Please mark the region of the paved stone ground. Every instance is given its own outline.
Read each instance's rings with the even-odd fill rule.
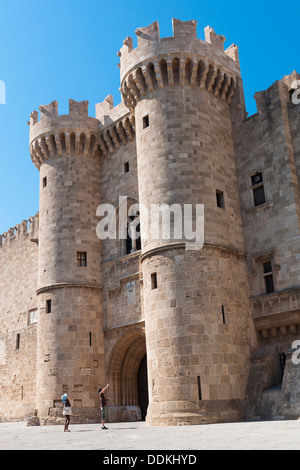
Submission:
[[[300,421],[267,421],[217,424],[193,426],[165,427],[150,427],[145,422],[129,423],[115,423],[107,424],[108,430],[102,430],[100,425],[96,424],[78,425],[70,425],[70,433],[64,433],[62,426],[49,426],[27,427],[25,422],[11,423],[0,423],[0,450],[99,450],[108,451],[113,450],[117,451],[158,450],[184,450],[188,451],[199,450],[300,450]]]

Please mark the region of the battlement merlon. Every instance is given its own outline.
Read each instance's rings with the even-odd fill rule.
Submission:
[[[282,81],[288,88],[290,92],[299,88],[300,76],[300,75],[295,69],[291,74],[287,75],[286,75],[281,79],[281,83]]]
[[[118,105],[114,106],[114,100],[112,95],[108,95],[103,102],[96,104],[95,109],[96,113],[96,117],[100,123],[100,129],[109,126],[128,115],[128,110],[122,100]]]
[[[29,237],[30,241],[38,243],[39,223],[39,213],[35,214],[37,215],[31,217],[30,216],[28,220],[24,220],[19,224],[13,227],[9,228],[9,230],[0,235],[0,248],[13,242],[25,237]]]
[[[184,21],[172,18],[173,32],[173,37],[160,38],[159,25],[157,21],[146,27],[136,29],[138,43],[137,47],[133,50],[133,42],[131,37],[127,37],[124,41],[122,47],[118,53],[120,60],[121,77],[123,77],[141,62],[145,62],[155,57],[159,58],[175,56],[176,54],[185,53],[192,57],[197,57],[202,56],[217,63],[230,73],[240,76],[240,66],[238,56],[238,49],[236,45],[232,45],[228,49],[224,51],[224,46],[225,36],[216,34],[212,28],[208,26],[204,29],[205,35],[205,42],[197,37],[197,24],[196,20]]]

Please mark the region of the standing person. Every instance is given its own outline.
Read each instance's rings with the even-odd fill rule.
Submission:
[[[101,384],[100,387],[98,391],[100,400],[101,419],[102,423],[102,429],[109,429],[105,426],[106,414],[106,404],[107,400],[104,394],[104,391],[108,389],[109,385],[108,383],[107,386],[104,388],[103,389]]]
[[[67,393],[62,396],[63,406],[64,404],[63,412],[64,417],[65,415],[65,419],[64,432],[70,432],[70,430],[68,429],[70,422],[71,409],[71,405],[67,397]]]

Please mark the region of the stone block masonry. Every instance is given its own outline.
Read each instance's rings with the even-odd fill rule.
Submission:
[[[291,345],[300,333],[299,194],[300,166],[299,105],[293,102],[294,84],[300,77],[295,71],[255,94],[257,113],[249,117],[246,112],[238,48],[234,43],[224,51],[225,37],[206,26],[204,41],[197,37],[197,22],[173,19],[173,37],[161,38],[158,22],[136,29],[137,47],[133,48],[133,39],[127,36],[118,52],[119,59],[121,101],[116,107],[110,94],[96,106],[95,117],[89,116],[89,102],[69,99],[69,114],[59,116],[57,100],[30,114],[30,155],[40,177],[40,213],[0,236],[0,421],[30,418],[28,424],[62,423],[61,395],[67,391],[73,410],[73,422],[100,422],[98,388],[108,383],[108,420],[113,421],[131,421],[145,419],[151,425],[201,424],[274,416],[299,417],[298,407],[291,410],[289,399],[299,387],[297,368],[292,362]],[[186,204],[204,206],[204,241],[202,249],[186,251],[185,238],[178,240],[174,233],[175,220],[170,217],[167,233],[153,239],[146,237],[145,219],[139,219],[141,239],[133,243],[128,231],[133,218],[129,210],[134,203],[150,210],[153,204],[182,207]],[[116,238],[99,239],[97,235],[97,209],[106,203],[114,206],[118,229]]]
[[[39,230],[39,214],[12,228],[1,236],[2,243],[0,247],[0,313],[0,374],[1,378],[0,387],[0,420],[17,420],[26,418],[35,406],[36,386],[36,366],[37,358],[36,354],[37,336],[38,305],[36,293],[38,278],[38,246],[37,242]]]

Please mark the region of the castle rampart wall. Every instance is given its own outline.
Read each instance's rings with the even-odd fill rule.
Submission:
[[[294,340],[298,338],[300,329],[299,318],[300,301],[299,224],[299,107],[292,103],[289,83],[291,76],[274,83],[269,89],[256,93],[257,113],[235,124],[233,130],[237,160],[237,171],[246,249],[248,256],[248,273],[252,314],[261,347],[252,355],[247,394],[247,416],[270,416],[283,413],[279,403],[286,403],[286,399],[278,386],[282,381],[284,365],[282,357],[286,357],[287,364],[285,377],[289,375],[290,363],[290,355],[286,355]],[[265,265],[271,272],[274,285],[268,293],[265,279]],[[257,187],[263,188],[265,201],[255,202],[254,192]],[[264,390],[277,386],[277,392],[263,394]],[[258,186],[253,183],[255,175],[258,175]]]
[[[279,292],[299,287],[300,266],[297,262],[300,245],[299,230],[300,224],[299,187],[297,175],[298,152],[298,137],[295,131],[297,124],[297,107],[291,104],[289,90],[284,83],[277,81],[267,90],[256,94],[258,112],[241,123],[239,127],[234,129],[238,177],[246,247],[248,253],[250,288],[251,297],[255,297],[265,294],[260,268],[264,254],[272,258],[276,288]],[[258,172],[262,172],[265,203],[255,206],[253,195],[251,177]],[[256,227],[257,235],[253,235],[253,227]]]
[[[36,358],[38,308],[36,295],[37,285],[39,216],[37,215],[11,229],[0,237],[1,242],[0,249],[0,349],[0,420],[6,421],[24,419],[35,409],[36,391]]]
[[[300,189],[300,137],[299,133],[300,123],[300,108],[299,104],[296,104],[291,101],[288,105],[288,111],[290,127],[292,143],[293,145],[293,149],[298,180],[298,185]]]

